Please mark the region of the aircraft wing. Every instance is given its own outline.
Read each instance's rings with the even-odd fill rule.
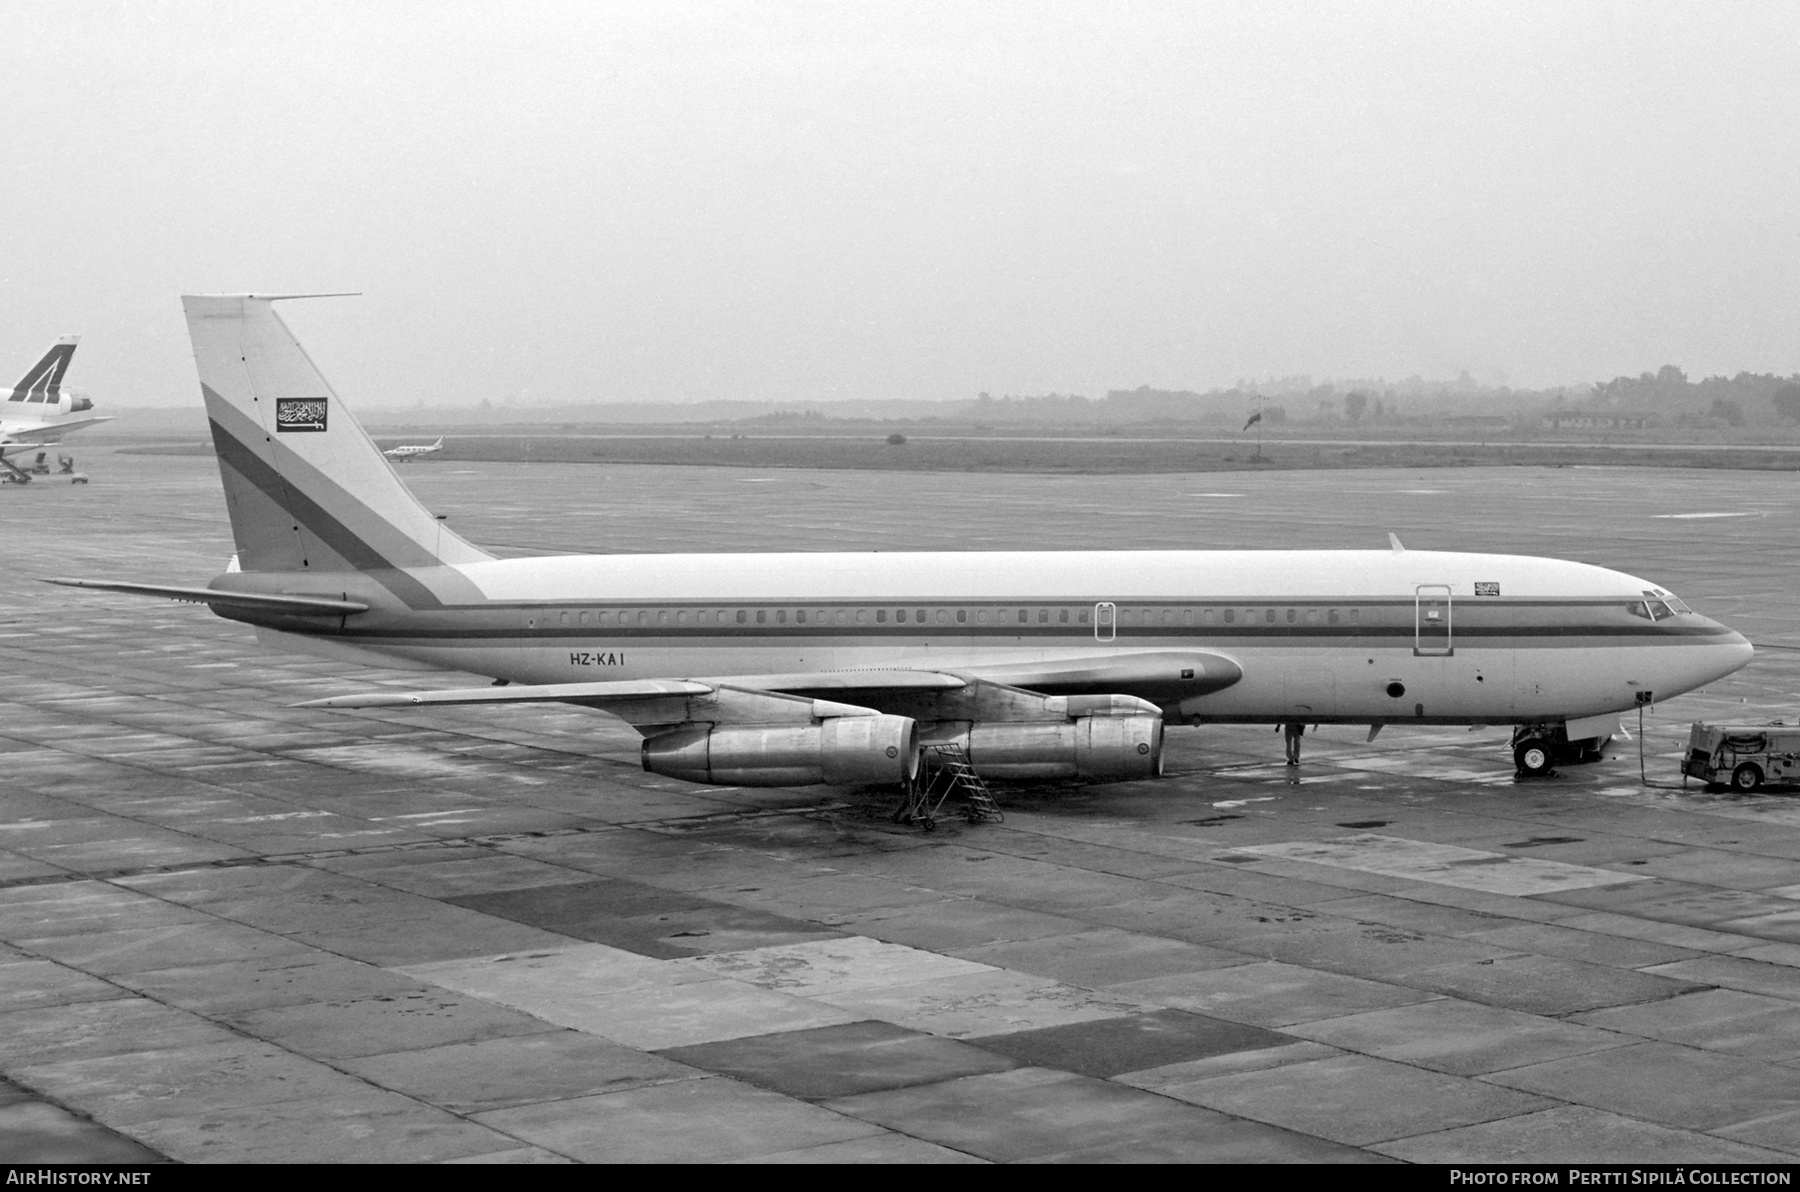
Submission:
[[[677,679],[652,679],[496,686],[428,691],[368,693],[306,701],[296,707],[349,709],[559,702],[591,707],[623,719],[648,736],[680,725],[697,723],[751,725],[795,724],[830,718],[879,716],[875,708],[791,695],[745,685]]]
[[[419,691],[369,693],[325,698],[297,705],[303,707],[352,708],[551,702],[591,704],[665,696],[708,695],[722,690],[790,696],[804,693],[884,690],[895,691],[922,691],[956,689],[968,685],[964,679],[934,671],[878,670],[866,671],[737,676],[726,678],[625,680],[551,684],[528,684]]]
[[[366,708],[548,702],[565,702],[601,706],[609,702],[671,696],[708,695],[716,690],[715,686],[694,681],[661,679],[657,680],[628,680],[557,684],[534,684],[400,692],[383,692],[331,697],[300,703],[296,707],[339,708]]]
[[[1236,661],[1214,652],[1177,650],[1109,654],[1057,660],[972,667],[965,672],[973,677],[1054,695],[1124,694],[1159,702],[1191,698],[1227,688],[1241,679],[1244,671]]]
[[[883,669],[733,677],[724,681],[735,685],[799,695],[858,695],[861,702],[880,707],[884,697],[952,690],[985,682],[1050,695],[1127,695],[1156,702],[1173,702],[1221,690],[1242,679],[1243,669],[1231,658],[1211,652],[1176,650],[1091,655],[1024,663],[1011,663],[932,670]]]
[[[816,694],[854,692],[918,692],[952,690],[968,686],[968,680],[955,674],[934,670],[895,669],[880,669],[739,676],[707,681],[744,689],[762,690],[790,694]]]
[[[639,725],[666,725],[694,720],[751,722],[813,717],[864,716],[880,712],[917,713],[919,697],[954,696],[1004,688],[1032,700],[1036,695],[1122,697],[1132,711],[1153,710],[1156,700],[1170,701],[1230,686],[1243,672],[1231,659],[1201,651],[1159,651],[979,668],[958,672],[902,668],[499,686],[355,694],[308,701],[299,707],[347,709],[561,702],[599,708]]]
[[[254,594],[214,589],[64,578],[49,578],[45,582],[66,586],[119,592],[129,594],[161,597],[177,601],[303,615],[331,615],[338,616],[367,611],[368,604],[355,601],[317,597]]]

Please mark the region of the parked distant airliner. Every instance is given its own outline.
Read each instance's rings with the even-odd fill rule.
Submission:
[[[694,781],[756,785],[906,781],[919,767],[921,743],[956,743],[986,777],[1132,779],[1160,773],[1164,725],[1213,723],[1513,724],[1520,768],[1546,770],[1556,746],[1610,735],[1619,712],[1720,679],[1750,661],[1750,643],[1650,582],[1590,565],[1529,557],[1413,551],[1180,551],[572,556],[496,559],[454,534],[415,500],[273,311],[269,296],[185,297],[184,302],[238,552],[235,567],[202,589],[87,579],[56,582],[204,602],[222,617],[254,625],[262,642],[345,660],[480,673],[507,685],[338,697],[314,703],[335,708],[562,701],[621,716],[641,732],[646,769]]]
[[[442,451],[445,443],[441,435],[432,445],[401,445],[383,452],[386,457],[398,463],[402,463]]]
[[[107,420],[105,416],[76,417],[92,409],[93,402],[86,394],[62,384],[79,340],[78,335],[61,338],[18,382],[0,405],[0,449],[41,447],[56,442],[69,432]]]

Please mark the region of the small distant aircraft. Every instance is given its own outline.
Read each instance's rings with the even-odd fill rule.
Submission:
[[[62,380],[72,359],[79,337],[70,335],[59,340],[34,367],[25,374],[0,404],[0,452],[38,447],[55,442],[69,432],[110,419],[103,416],[76,417],[92,409],[93,403],[84,392],[62,385]]]
[[[404,445],[387,450],[382,454],[397,463],[401,463],[441,451],[445,443],[441,435],[432,445]]]

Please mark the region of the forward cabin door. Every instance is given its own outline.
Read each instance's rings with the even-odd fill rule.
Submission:
[[[1114,602],[1098,602],[1094,609],[1094,634],[1097,641],[1104,642],[1111,642],[1115,640],[1117,614]]]
[[[1452,628],[1452,601],[1450,585],[1422,584],[1415,588],[1415,657],[1448,657],[1454,654]]]

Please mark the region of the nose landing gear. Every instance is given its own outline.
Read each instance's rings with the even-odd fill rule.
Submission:
[[[1594,721],[1609,721],[1610,717],[1596,717],[1579,723],[1584,736],[1571,739],[1568,723],[1558,721],[1527,723],[1515,726],[1511,741],[1519,777],[1523,779],[1539,779],[1551,776],[1557,763],[1578,764],[1599,761],[1612,738],[1610,730],[1595,736],[1584,735],[1598,727]]]
[[[1554,772],[1555,743],[1547,737],[1533,735],[1514,739],[1514,758],[1519,777],[1532,779],[1548,777]]]

